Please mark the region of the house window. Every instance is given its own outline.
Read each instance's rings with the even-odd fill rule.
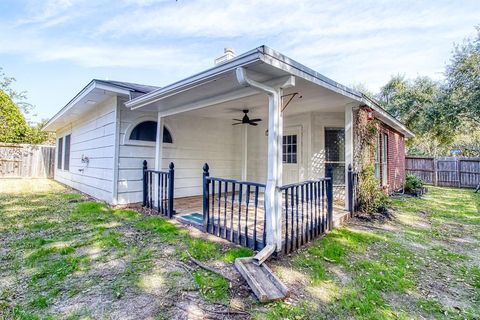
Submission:
[[[384,133],[382,135],[382,149],[381,156],[382,175],[381,183],[382,181],[382,186],[386,186],[388,183],[388,135]]]
[[[345,185],[345,130],[342,128],[325,128],[325,162],[326,168],[331,165],[333,168],[333,183],[337,185]]]
[[[70,152],[70,146],[71,136],[70,134],[65,136],[65,140],[64,155],[64,170],[69,170]]]
[[[131,140],[143,141],[156,142],[157,122],[153,121],[144,121],[137,125],[132,131],[129,138]],[[164,125],[163,130],[163,143],[173,143],[172,135],[168,129]]]
[[[58,169],[62,169],[62,165],[63,149],[63,137],[58,139],[57,156],[57,167]]]
[[[381,177],[380,172],[380,164],[381,144],[381,139],[379,134],[377,137],[375,146],[374,151],[374,162],[375,176],[379,181]]]
[[[283,158],[282,156],[283,163],[292,164],[296,164],[297,162],[297,135],[285,135],[287,136],[283,136]]]

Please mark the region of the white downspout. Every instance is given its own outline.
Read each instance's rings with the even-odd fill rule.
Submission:
[[[269,107],[268,134],[268,154],[267,181],[265,193],[266,227],[266,247],[254,257],[259,265],[268,258],[273,252],[282,250],[282,239],[281,235],[282,229],[282,221],[281,217],[282,205],[282,197],[280,188],[282,183],[282,140],[283,122],[281,112],[281,99],[283,88],[289,87],[295,85],[295,80],[293,76],[289,76],[276,86],[268,86],[248,78],[244,68],[240,67],[236,69],[236,76],[239,83],[246,87],[252,87],[264,92],[268,95]]]

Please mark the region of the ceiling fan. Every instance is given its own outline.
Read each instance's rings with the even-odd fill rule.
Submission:
[[[257,122],[263,121],[260,119],[250,119],[248,116],[249,109],[245,109],[243,110],[242,110],[244,114],[243,118],[241,120],[239,119],[232,119],[235,121],[239,121],[236,123],[234,123],[231,125],[247,124],[254,126],[257,126],[258,124]]]

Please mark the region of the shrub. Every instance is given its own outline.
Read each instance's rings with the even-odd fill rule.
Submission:
[[[387,208],[388,196],[381,188],[378,180],[375,176],[374,166],[370,164],[364,167],[360,174],[358,193],[359,207],[360,211],[367,213],[383,212]]]
[[[419,178],[416,176],[412,174],[408,174],[406,177],[404,185],[404,188],[405,192],[411,193],[415,191],[415,190],[423,187],[423,181]]]

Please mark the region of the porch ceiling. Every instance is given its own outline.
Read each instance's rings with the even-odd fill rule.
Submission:
[[[346,97],[338,94],[302,79],[297,79],[295,87],[284,90],[284,94],[298,92],[302,98],[295,97],[285,110],[285,116],[316,111],[321,112],[344,112],[344,106],[354,101]],[[266,119],[268,115],[268,100],[266,95],[256,93],[252,95],[220,103],[189,111],[188,114],[193,116],[225,119],[240,118],[243,116],[242,109],[249,109],[249,117],[262,117]]]

